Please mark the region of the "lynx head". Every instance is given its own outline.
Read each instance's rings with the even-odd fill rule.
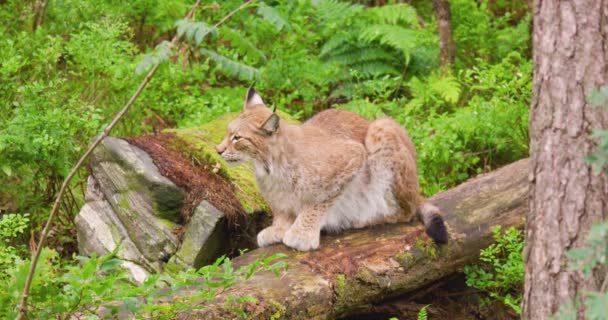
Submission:
[[[248,89],[245,99],[243,110],[236,119],[229,123],[226,135],[222,142],[216,148],[216,150],[228,164],[235,165],[243,161],[256,161],[265,162],[265,158],[267,154],[270,141],[277,133],[279,129],[280,118],[274,111],[266,107],[262,99],[252,86]]]

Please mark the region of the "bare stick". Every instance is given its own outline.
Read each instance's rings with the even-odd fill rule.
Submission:
[[[88,157],[99,144],[111,131],[121,118],[125,115],[129,108],[141,93],[149,82],[157,70],[160,64],[156,64],[149,72],[137,89],[121,110],[112,121],[95,140],[90,146],[83,156],[77,162],[63,182],[40,237],[36,250],[33,254],[31,264],[26,281],[19,307],[19,312],[16,319],[20,320],[25,318],[27,310],[27,301],[36,266],[41,252],[49,233],[52,222],[61,202],[66,189],[71,180]],[[254,0],[248,0],[240,6],[229,13],[213,26],[215,30],[218,27],[238,11],[250,4]],[[196,9],[200,6],[201,0],[198,0],[186,16],[186,19],[191,19]],[[171,48],[177,45],[179,41],[179,36],[175,35],[171,42],[170,47]]]

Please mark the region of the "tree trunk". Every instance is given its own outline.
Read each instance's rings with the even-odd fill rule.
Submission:
[[[452,27],[450,5],[448,0],[434,0],[434,4],[435,12],[438,24],[439,38],[439,65],[440,69],[445,70],[454,62],[455,54],[455,48],[452,35]]]
[[[597,290],[604,275],[584,277],[578,272],[570,271],[565,263],[565,251],[582,245],[591,224],[606,218],[608,201],[608,186],[605,175],[593,173],[591,166],[583,158],[593,152],[596,143],[589,137],[593,130],[608,127],[608,116],[604,109],[591,107],[585,100],[590,93],[608,80],[608,1],[585,0],[579,1],[537,0],[534,7],[534,28],[533,35],[535,68],[534,75],[534,98],[531,109],[530,122],[531,181],[525,253],[524,257],[526,265],[523,313],[523,319],[547,319],[563,305],[585,290]]]
[[[245,265],[260,257],[279,252],[285,253],[289,268],[279,278],[271,273],[259,273],[227,290],[201,310],[185,310],[178,317],[182,319],[223,319],[234,318],[227,307],[226,300],[230,295],[255,297],[259,302],[237,307],[246,309],[249,319],[268,319],[272,315],[290,319],[331,319],[370,311],[374,303],[413,291],[450,274],[460,271],[464,265],[471,264],[478,259],[480,250],[492,243],[491,229],[495,226],[523,228],[527,199],[529,163],[526,159],[471,180],[455,188],[434,196],[431,201],[442,209],[451,237],[448,245],[437,248],[424,233],[421,225],[396,224],[351,231],[335,235],[323,235],[320,249],[306,253],[296,252],[280,245],[255,250],[235,259],[234,265]]]

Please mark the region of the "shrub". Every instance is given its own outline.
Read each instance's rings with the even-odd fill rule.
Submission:
[[[487,293],[489,298],[482,299],[482,305],[488,304],[492,300],[499,301],[510,307],[519,314],[521,314],[521,306],[524,274],[523,251],[523,237],[522,232],[514,228],[509,228],[503,234],[499,225],[492,230],[495,243],[480,251],[480,265],[465,266],[464,271],[467,279],[466,282],[468,286],[479,289]]]

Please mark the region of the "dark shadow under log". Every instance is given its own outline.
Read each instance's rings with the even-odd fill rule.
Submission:
[[[254,297],[259,301],[245,305],[248,318],[267,319],[273,315],[288,319],[332,319],[369,311],[374,303],[412,292],[437,280],[459,271],[466,265],[475,262],[479,255],[479,251],[492,243],[491,229],[496,226],[524,228],[527,200],[529,161],[525,159],[472,179],[459,186],[434,196],[430,200],[443,211],[451,238],[448,245],[437,247],[428,239],[421,224],[412,225],[396,224],[351,231],[335,235],[322,235],[320,250],[304,253],[294,251],[282,245],[278,245],[254,250],[234,260],[235,265],[247,264],[259,257],[281,252],[287,255],[288,270],[278,277],[269,272],[259,273],[251,278],[228,289],[202,310],[182,311],[178,317],[184,319],[223,319],[236,317],[226,307],[225,300],[230,295]]]

